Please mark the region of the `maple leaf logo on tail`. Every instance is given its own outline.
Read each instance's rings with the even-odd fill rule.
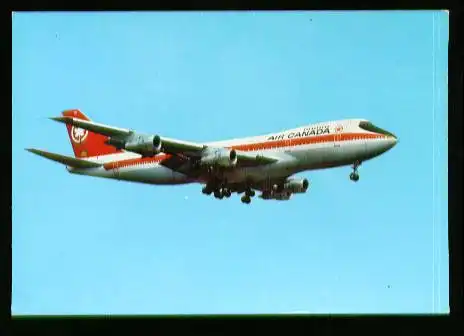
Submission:
[[[106,144],[108,137],[70,124],[66,124],[66,126],[70,141],[76,158],[81,158],[100,157],[111,154],[122,153],[122,151],[112,146]],[[88,121],[92,121],[78,109],[72,109],[70,110],[66,110],[62,112],[62,116]]]
[[[88,134],[88,130],[72,126],[71,133],[71,137],[74,143],[82,143],[87,138]]]

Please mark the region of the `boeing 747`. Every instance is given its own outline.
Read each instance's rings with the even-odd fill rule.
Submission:
[[[65,165],[69,173],[160,185],[174,185],[192,183],[203,184],[202,192],[207,195],[213,194],[218,199],[228,198],[234,193],[243,194],[240,201],[249,204],[256,191],[262,193],[258,196],[265,200],[289,200],[293,194],[304,193],[310,188],[308,179],[293,176],[304,171],[351,165],[353,170],[349,176],[352,181],[359,181],[358,168],[362,162],[377,157],[395,146],[398,140],[396,136],[364,119],[352,119],[317,123],[272,134],[229,140],[205,143],[199,143],[173,139],[154,134],[139,133],[133,130],[105,125],[93,122],[78,109],[65,110],[60,117],[50,118],[66,125],[74,153],[74,158],[37,149],[26,149],[31,152]]]

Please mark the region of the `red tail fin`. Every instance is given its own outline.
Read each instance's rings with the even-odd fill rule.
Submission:
[[[100,156],[122,152],[114,147],[104,143],[109,137],[80,128],[66,124],[70,140],[74,151],[75,157],[80,158]],[[89,121],[91,120],[80,111],[76,109],[63,111],[61,115]]]

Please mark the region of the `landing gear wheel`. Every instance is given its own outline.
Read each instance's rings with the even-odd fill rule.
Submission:
[[[202,193],[207,195],[211,195],[212,191],[213,190],[208,189],[210,188],[205,187],[202,189]]]
[[[227,189],[225,188],[221,188],[220,191],[220,199],[225,198],[223,197],[227,197]]]
[[[241,197],[241,201],[246,204],[249,204],[251,202],[251,198],[249,196],[245,195]]]
[[[226,198],[229,198],[231,195],[231,191],[228,189],[223,189],[223,193]]]
[[[362,162],[358,161],[355,161],[353,165],[353,171],[350,175],[350,179],[355,182],[357,182],[359,179],[359,175],[357,171],[358,167],[360,166]]]
[[[250,197],[254,197],[255,195],[255,191],[251,189],[250,189],[246,191],[245,194],[246,196]]]
[[[222,195],[219,189],[216,189],[214,192],[214,197],[218,199],[221,199],[222,197]]]
[[[355,182],[357,182],[359,179],[359,174],[356,172],[354,172],[350,174],[350,179]]]

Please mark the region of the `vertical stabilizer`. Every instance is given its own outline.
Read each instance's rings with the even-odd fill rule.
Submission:
[[[104,143],[109,137],[86,130],[72,125],[66,124],[67,131],[73,148],[74,154],[76,158],[81,158],[101,156],[123,152],[114,147]],[[63,116],[90,121],[90,120],[87,116],[77,109],[62,111]]]

